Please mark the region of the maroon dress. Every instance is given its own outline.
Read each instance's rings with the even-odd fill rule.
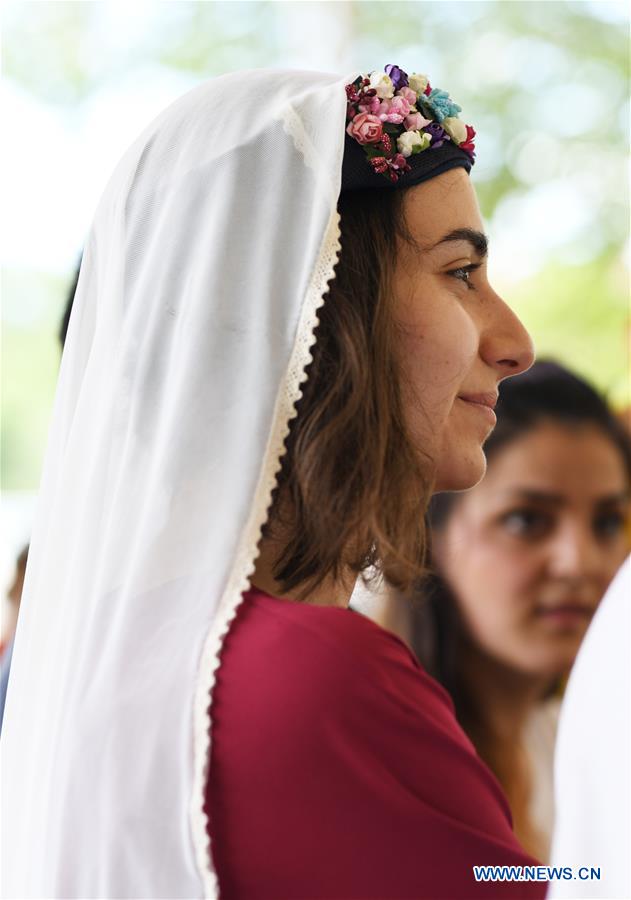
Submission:
[[[247,592],[224,644],[214,692],[211,761],[206,800],[214,861],[222,898],[285,900],[357,900],[469,898],[544,898],[545,882],[475,882],[472,865],[536,866],[513,835],[509,807],[497,780],[478,756],[456,720],[450,695],[426,673],[403,641],[353,610],[284,601],[254,589]]]

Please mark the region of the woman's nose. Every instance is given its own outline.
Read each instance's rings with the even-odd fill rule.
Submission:
[[[498,295],[494,294],[493,310],[492,315],[487,324],[485,339],[483,346],[483,354],[487,363],[500,372],[500,377],[504,378],[519,374],[529,369],[535,360],[535,351],[531,337],[519,318]]]
[[[558,529],[555,539],[550,546],[550,568],[556,577],[575,580],[598,576],[602,561],[602,556],[597,542],[591,529],[587,524],[567,522]]]

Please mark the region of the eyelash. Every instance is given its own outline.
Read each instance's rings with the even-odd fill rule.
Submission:
[[[481,264],[470,264],[447,272],[447,274],[459,280],[466,285],[468,290],[476,290],[475,286],[468,278],[461,277],[458,273],[464,273],[468,276],[476,270],[480,268]]]

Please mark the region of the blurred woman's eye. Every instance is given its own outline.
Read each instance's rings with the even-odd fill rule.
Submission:
[[[553,524],[551,516],[540,511],[525,508],[512,510],[502,516],[501,523],[504,529],[509,533],[515,536],[531,539],[539,538],[546,534]]]
[[[623,531],[626,525],[626,516],[620,511],[612,511],[598,515],[594,518],[593,525],[594,532],[598,537],[605,538],[612,538],[618,536],[619,533]]]
[[[471,273],[480,268],[482,264],[478,263],[476,264],[471,264],[451,270],[446,273],[450,276],[465,283],[469,290],[475,290],[475,285],[470,280]]]

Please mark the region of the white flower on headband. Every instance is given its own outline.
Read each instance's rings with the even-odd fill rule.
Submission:
[[[397,148],[402,155],[407,158],[413,154],[420,152],[428,148],[431,143],[431,138],[429,134],[416,131],[406,131],[397,138]]]
[[[380,99],[391,99],[394,95],[394,86],[391,78],[386,73],[378,71],[376,71],[370,74],[370,88],[375,88],[377,95]]]
[[[457,117],[445,117],[441,123],[443,128],[452,139],[458,145],[467,140],[467,129],[465,124]]]
[[[415,73],[409,76],[409,87],[413,89],[417,94],[423,94],[428,85],[429,81],[426,75],[418,74]]]

